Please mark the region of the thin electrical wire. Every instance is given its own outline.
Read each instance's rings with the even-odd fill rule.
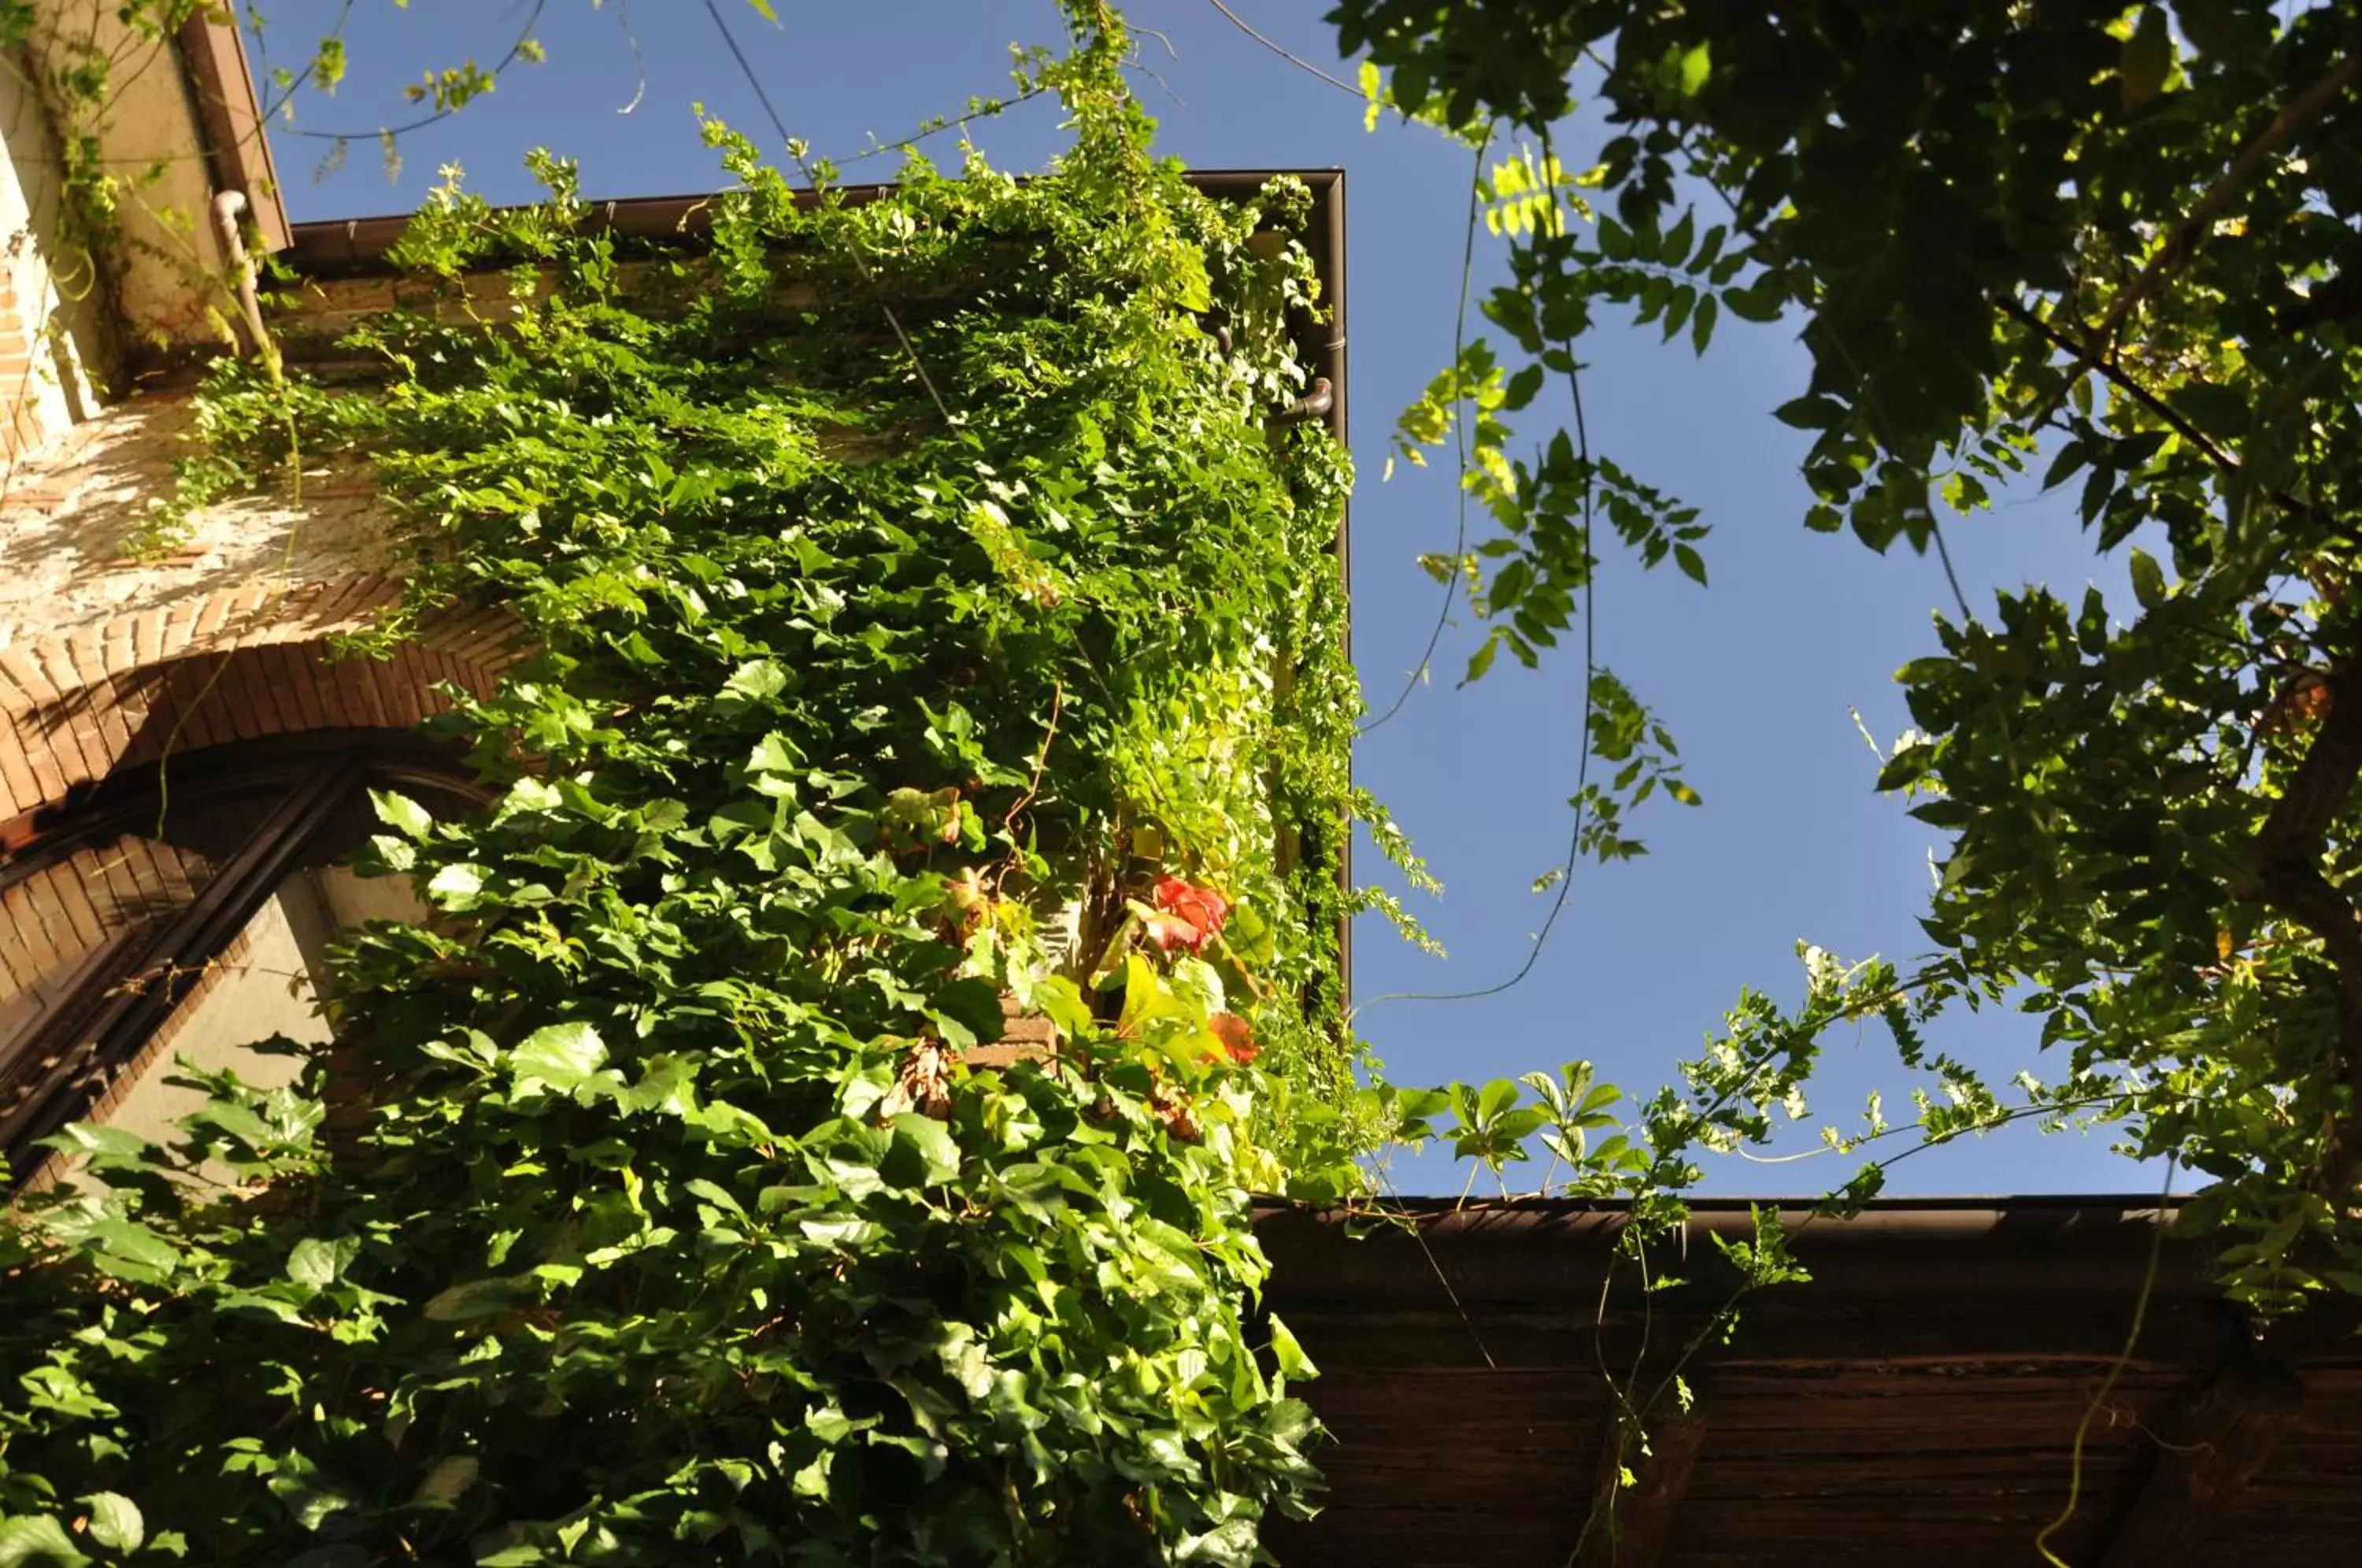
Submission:
[[[1474,1346],[1489,1369],[1498,1371],[1498,1366],[1473,1319],[1428,1242],[1416,1218],[1398,1209],[1396,1212],[1420,1250],[1450,1303],[1468,1332]],[[1390,1198],[1399,1206],[1403,1203],[1403,1196],[1382,1168],[1378,1175]]]
[[[840,166],[914,148],[932,137],[962,128],[981,119],[994,118],[1052,91],[1043,85],[1027,87],[1004,100],[993,100],[969,112],[929,125],[908,137],[877,144],[858,151],[833,158],[829,161]]]
[[[323,130],[289,125],[280,126],[278,134],[291,137],[340,142],[362,141],[401,136],[439,123],[458,112],[458,106],[445,107],[400,125],[357,130]],[[505,54],[488,74],[494,80],[522,60],[548,0],[535,0],[524,26]],[[287,104],[306,78],[300,74],[266,114],[266,118]],[[344,24],[341,16],[337,28],[340,32]]]
[[[1319,67],[1296,55],[1254,28],[1222,0],[1210,0],[1211,4],[1240,30],[1258,44],[1298,69],[1360,100],[1367,101],[1361,89],[1341,80]]]
[[[1391,1001],[1456,1001],[1483,999],[1505,992],[1522,982],[1536,967],[1552,929],[1568,901],[1587,821],[1588,778],[1595,706],[1592,695],[1597,668],[1595,654],[1595,561],[1591,558],[1594,512],[1593,485],[1589,477],[1590,449],[1579,378],[1569,346],[1569,369],[1566,375],[1573,402],[1579,459],[1586,471],[1581,547],[1586,560],[1583,594],[1584,677],[1578,745],[1580,748],[1573,807],[1574,820],[1565,856],[1559,869],[1555,899],[1521,966],[1507,979],[1485,988],[1451,993],[1399,992],[1384,994],[1356,1006],[1356,1015],[1369,1008]]]
[[[2156,1287],[2165,1239],[2171,1223],[2170,1205],[2172,1182],[2178,1169],[2178,1153],[2168,1157],[2165,1180],[2144,1279],[2125,1342],[2079,1420],[2070,1451],[2070,1492],[2060,1510],[2035,1538],[2035,1549],[2051,1568],[2073,1568],[2051,1550],[2050,1540],[2072,1520],[2081,1503],[2088,1438],[2092,1420],[2106,1403],[2137,1348]]]
[[[1445,581],[1442,602],[1419,661],[1407,679],[1404,687],[1384,713],[1358,728],[1357,734],[1368,734],[1395,717],[1418,688],[1429,679],[1432,662],[1458,597],[1468,530],[1468,469],[1467,398],[1455,379],[1454,423],[1456,437],[1458,489],[1457,518],[1451,572]],[[1490,126],[1475,151],[1475,167],[1472,175],[1453,346],[1455,373],[1464,353],[1467,309],[1473,276],[1473,258],[1479,204],[1479,183],[1494,134]]]
[[[703,0],[706,10],[758,101],[789,157],[795,161],[808,186],[819,184],[809,162],[799,150],[781,116],[724,19],[716,0]],[[895,311],[877,292],[874,277],[856,247],[849,252],[856,271],[879,307],[937,413],[949,425],[954,417]]]

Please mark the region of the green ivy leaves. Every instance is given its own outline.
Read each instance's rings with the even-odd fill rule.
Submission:
[[[1290,182],[1247,209],[1213,204],[1148,158],[1108,39],[1045,72],[1070,96],[1082,146],[1048,179],[944,178],[922,165],[885,201],[803,203],[725,130],[712,133],[744,187],[718,199],[712,250],[624,256],[547,158],[548,203],[502,215],[452,183],[402,243],[419,286],[509,267],[515,307],[498,334],[393,312],[362,329],[386,383],[359,392],[225,372],[207,393],[209,429],[261,480],[278,471],[291,416],[307,450],[369,458],[423,543],[412,600],[504,606],[535,649],[443,726],[472,749],[494,803],[463,817],[381,791],[369,857],[425,893],[433,920],[349,933],[334,1009],[369,1094],[317,1138],[338,1080],[317,1063],[299,1093],[222,1083],[163,1149],[84,1128],[70,1135],[116,1196],[37,1215],[0,1331],[0,1386],[41,1389],[38,1406],[0,1400],[0,1507],[31,1552],[51,1547],[56,1496],[120,1496],[103,1528],[152,1555],[174,1529],[197,1560],[956,1562],[1252,1562],[1261,1518],[1312,1508],[1319,1427],[1283,1386],[1314,1370],[1284,1325],[1251,1342],[1246,1311],[1266,1267],[1248,1228],[1249,1186],[1348,1187],[1367,1132],[1354,1118],[1336,963],[1354,704],[1333,550],[1346,466],[1323,431],[1271,425],[1307,379],[1289,334],[1319,307]],[[1098,967],[1127,907],[1168,872],[1238,904],[1231,946]],[[911,347],[956,417],[946,423],[875,316],[878,297],[907,302]],[[982,1063],[1014,1021],[1059,1054]],[[165,1172],[224,1160],[237,1201]],[[1226,324],[1221,355],[1187,312]]]

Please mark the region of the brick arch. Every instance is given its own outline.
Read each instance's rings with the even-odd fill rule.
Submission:
[[[24,817],[120,768],[155,762],[166,755],[311,729],[406,729],[450,704],[436,687],[447,682],[485,696],[521,646],[520,629],[508,613],[493,610],[431,618],[391,662],[332,659],[328,641],[335,634],[362,630],[401,596],[399,580],[370,574],[287,588],[253,582],[0,648],[0,823]]]

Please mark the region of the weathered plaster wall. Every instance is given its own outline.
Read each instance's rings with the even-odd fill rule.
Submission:
[[[140,357],[234,343],[238,271],[214,214],[217,181],[243,188],[250,243],[266,249],[284,245],[288,234],[236,24],[227,15],[194,17],[170,37],[125,23],[116,0],[41,0],[25,42],[8,50],[0,69],[0,475],[21,456],[96,414],[106,400],[124,395]],[[94,226],[68,222],[66,145],[87,146],[116,182],[112,215]],[[66,83],[97,70],[109,83],[104,103],[83,101]]]
[[[170,1084],[169,1065],[182,1057],[207,1071],[233,1070],[245,1081],[262,1089],[292,1083],[306,1063],[304,1055],[254,1048],[277,1034],[300,1045],[324,1045],[332,1032],[318,1010],[316,972],[333,932],[308,878],[297,877],[284,884],[154,1036],[139,1059],[117,1076],[89,1112],[90,1119],[120,1126],[156,1142],[173,1136],[173,1122],[201,1108],[207,1098],[200,1091]]]
[[[46,79],[83,67],[94,56],[105,59],[110,89],[106,103],[89,121],[111,169],[136,172],[137,187],[126,193],[115,215],[121,237],[112,244],[100,280],[126,344],[183,346],[225,342],[237,310],[225,250],[217,235],[210,205],[215,193],[204,152],[204,131],[186,67],[174,39],[145,36],[119,19],[117,0],[42,0],[26,52],[37,77]],[[61,111],[54,101],[46,106],[53,116]]]
[[[172,554],[157,559],[126,559],[123,543],[172,491],[174,462],[191,452],[192,407],[184,395],[147,395],[126,401],[50,439],[16,463],[0,488],[0,648],[21,646],[116,617],[176,607],[221,591],[269,580],[281,589],[393,570],[396,558],[370,483],[360,474],[313,467],[299,484],[204,509],[192,515]]]
[[[61,799],[73,787],[175,751],[315,728],[407,727],[447,703],[435,689],[446,681],[482,694],[514,653],[515,623],[501,611],[438,617],[390,664],[331,657],[331,638],[370,626],[401,595],[402,564],[371,485],[359,474],[315,468],[292,487],[199,510],[188,519],[180,549],[167,558],[125,558],[121,542],[171,490],[173,460],[188,449],[191,413],[184,397],[147,396],[118,404],[50,441],[0,486],[0,823]]]

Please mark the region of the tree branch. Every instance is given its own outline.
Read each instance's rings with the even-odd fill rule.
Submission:
[[[2219,446],[2111,358],[2089,367],[2160,421],[2227,476],[2238,474],[2243,467],[2238,458]],[[2076,353],[2075,341],[2013,297],[2003,297],[1998,303],[1998,309],[2064,352]],[[2269,499],[2293,515],[2312,516],[2315,509],[2284,490],[2270,491]],[[2039,425],[2063,393],[2054,395],[2032,424]]]
[[[2338,1014],[2342,1074],[2353,1098],[2345,1115],[2333,1125],[2320,1178],[2324,1196],[2342,1202],[2362,1161],[2362,918],[2351,900],[2322,873],[2321,859],[2329,830],[2362,774],[2362,667],[2349,662],[2329,675],[2330,707],[2321,729],[2253,842],[2251,860],[2263,900],[2320,937],[2334,968],[2341,992]]]
[[[2238,458],[2222,449],[2162,400],[2110,359],[2093,366],[2102,376],[2161,421],[2227,475],[2239,471]],[[1998,303],[2003,313],[2066,353],[2078,354],[2078,347],[2071,338],[2013,297],[2003,296]],[[2070,378],[2080,370],[2080,364],[2070,368]]]
[[[2107,359],[2125,320],[2142,302],[2157,293],[2189,259],[2224,205],[2257,175],[2269,157],[2297,130],[2313,119],[2362,72],[2362,54],[2352,54],[2287,104],[2262,132],[2188,212],[2130,285],[2120,291],[2104,318],[2089,335],[2070,371],[2070,384],[2083,370]]]
[[[277,135],[339,142],[361,141],[396,137],[432,126],[454,116],[462,105],[452,105],[396,125],[364,130],[321,130],[289,124],[280,127]],[[522,60],[548,0],[533,0],[532,6],[513,42],[488,75],[496,81]],[[262,116],[266,123],[290,102],[305,77],[299,75],[279,101]]]

